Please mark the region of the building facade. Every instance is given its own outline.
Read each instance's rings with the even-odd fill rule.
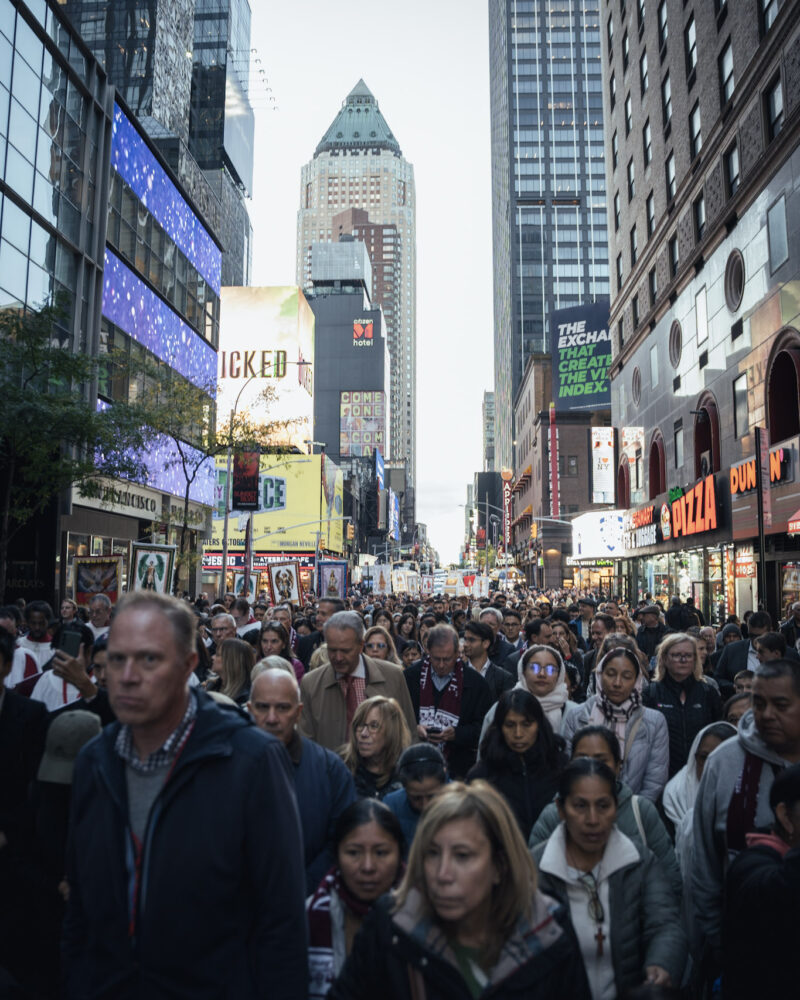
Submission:
[[[246,202],[252,191],[253,169],[254,116],[249,98],[250,35],[250,8],[247,0],[145,0],[124,4],[92,0],[66,0],[61,6],[108,75],[111,82],[203,214],[224,246],[222,285],[242,285],[250,283],[252,233]]]
[[[800,369],[800,312],[796,291],[800,268],[800,194],[798,178],[800,119],[800,9],[797,4],[750,0],[740,4],[662,1],[659,5],[630,4],[623,14],[615,4],[603,11],[603,52],[607,125],[607,183],[614,214],[610,246],[614,275],[611,310],[613,340],[612,411],[620,445],[616,500],[624,512],[623,559],[618,562],[618,588],[634,598],[641,594],[693,596],[712,621],[765,604],[774,617],[800,595],[800,547],[789,524],[797,510],[798,376]],[[756,586],[760,561],[755,480],[756,428],[764,428],[770,489],[765,489],[764,587]]]
[[[416,204],[413,166],[405,159],[369,88],[361,80],[347,97],[341,109],[317,147],[313,158],[302,168],[300,206],[297,223],[297,283],[308,289],[311,284],[311,247],[315,242],[336,241],[344,231],[357,236],[367,244],[376,278],[374,305],[384,307],[392,368],[391,402],[392,418],[392,460],[406,463],[412,487],[416,477]],[[367,213],[368,221],[354,213],[350,220],[341,215],[351,208]]]
[[[553,5],[543,0],[489,0],[494,289],[496,468],[512,466],[513,404],[529,355],[549,350],[549,316],[552,310],[590,302],[608,294],[608,264],[600,34],[601,0]]]
[[[485,391],[483,396],[482,409],[483,453],[483,472],[495,471],[495,404],[493,392]]]

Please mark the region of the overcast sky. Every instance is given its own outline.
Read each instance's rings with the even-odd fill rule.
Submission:
[[[295,283],[296,214],[299,205],[300,173],[349,92],[362,76],[415,171],[417,202],[417,456],[417,519],[428,526],[429,536],[445,564],[456,560],[463,533],[466,486],[482,463],[481,401],[484,389],[493,389],[492,282],[488,30],[487,0],[406,0],[402,3],[355,0],[287,2],[252,0],[252,41],[272,89],[278,111],[257,110],[253,201],[250,207],[254,231],[253,284],[278,285]]]

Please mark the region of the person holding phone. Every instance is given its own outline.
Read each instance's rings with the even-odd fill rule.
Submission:
[[[34,700],[42,702],[50,713],[81,699],[91,700],[96,696],[97,690],[88,672],[87,649],[78,630],[62,628],[56,638],[54,654],[49,664],[50,669],[45,669],[34,686],[30,696]]]

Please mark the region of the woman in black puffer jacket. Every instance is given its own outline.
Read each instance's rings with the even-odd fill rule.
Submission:
[[[541,812],[554,798],[560,774],[568,760],[563,739],[554,734],[537,699],[527,691],[516,688],[502,694],[498,702],[496,712],[481,745],[481,759],[469,772],[467,780],[485,779],[503,795],[511,807],[526,841]]]

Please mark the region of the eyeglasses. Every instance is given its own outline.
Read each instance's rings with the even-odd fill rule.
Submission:
[[[579,880],[589,894],[588,908],[591,919],[597,924],[602,924],[605,919],[605,915],[603,906],[599,896],[599,892],[597,882],[595,876],[590,872],[586,873],[582,873],[578,876]]]
[[[674,652],[671,651],[667,654],[669,658],[683,662],[687,662],[694,659],[695,655],[694,653]]]
[[[543,674],[551,677],[559,673],[560,668],[558,666],[550,664],[544,664],[533,661],[527,664],[526,668],[537,674]]]
[[[359,732],[366,729],[373,733],[377,733],[382,727],[382,723],[374,720],[369,722],[364,722],[359,725],[354,725],[355,732]]]

